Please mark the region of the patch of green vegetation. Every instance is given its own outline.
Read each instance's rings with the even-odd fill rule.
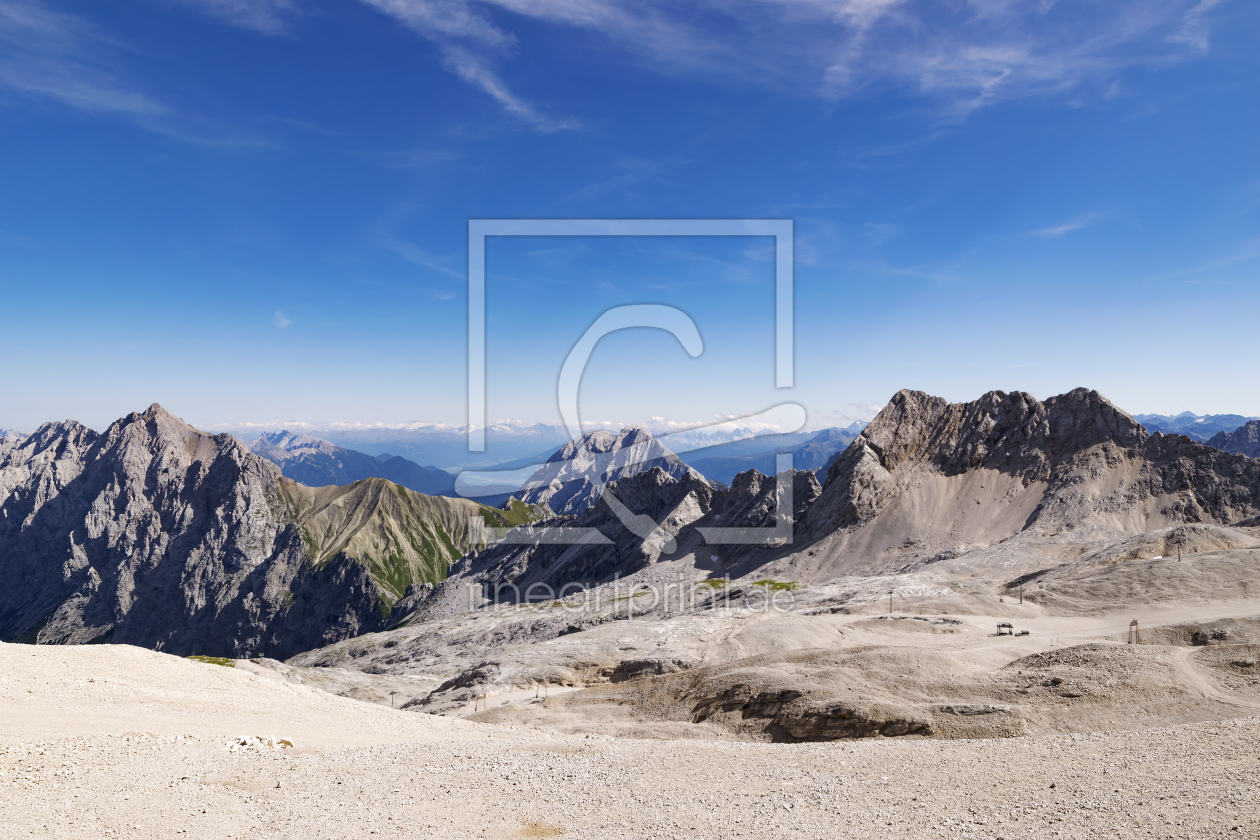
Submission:
[[[449,535],[444,529],[439,527],[437,531],[437,538],[445,552],[445,557],[438,555],[435,559],[435,579],[427,582],[437,583],[446,579],[450,563],[462,557],[465,552],[457,548]]]
[[[699,587],[704,587],[716,589],[722,589],[726,588],[728,581],[725,579],[705,579],[696,584]]]
[[[220,657],[196,655],[186,657],[187,659],[208,664],[216,665],[224,667],[234,668],[235,664],[234,660],[224,657]]]
[[[801,588],[800,583],[779,581],[772,579],[764,579],[755,582],[751,585],[758,586],[762,586],[771,591],[795,591]]]
[[[516,499],[510,499],[508,511],[486,506],[483,507],[482,514],[488,526],[496,528],[511,528],[548,518],[551,512],[543,506],[528,504]]]
[[[383,557],[365,553],[362,559],[373,579],[380,587],[396,599],[401,597],[408,584],[412,582],[412,569],[407,559],[397,546],[393,546],[389,554]]]
[[[301,536],[304,544],[312,560],[318,562],[319,554],[319,547],[318,543],[306,527],[301,527]]]
[[[420,517],[414,517],[397,528],[389,527],[385,546],[387,554],[381,555],[365,552],[360,559],[367,567],[374,581],[395,601],[403,596],[408,585],[427,583],[437,584],[446,578],[450,563],[462,556],[439,522],[424,522]]]

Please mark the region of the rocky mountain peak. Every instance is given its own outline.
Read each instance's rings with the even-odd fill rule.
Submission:
[[[1067,531],[1088,538],[1118,537],[1182,522],[1231,523],[1260,509],[1260,465],[1251,466],[1182,436],[1151,435],[1135,419],[1094,390],[1082,388],[1041,401],[1024,392],[992,391],[969,403],[954,403],[916,391],[900,391],[832,465],[822,494],[803,519],[806,538],[829,543],[819,557],[874,557],[908,543],[948,551],[960,544],[992,544],[1026,531],[1057,535]]]
[[[893,470],[910,463],[929,463],[947,474],[956,474],[986,465],[1020,470],[1031,477],[1044,476],[1053,458],[1106,442],[1125,447],[1141,446],[1149,436],[1140,424],[1096,391],[1080,388],[1042,402],[1026,392],[991,391],[972,402],[955,404],[919,391],[900,390],[859,436],[849,462],[865,451],[874,455],[885,470]],[[841,456],[828,474],[828,482],[844,471],[846,458]]]
[[[252,451],[278,464],[283,464],[287,461],[317,454],[330,455],[338,451],[338,447],[328,441],[303,433],[296,433],[286,430],[261,434],[258,439],[248,446]]]
[[[78,444],[91,443],[98,434],[80,422],[71,420],[43,423],[22,441],[23,445],[33,446],[37,449],[45,448],[49,444],[55,441],[68,440]]]
[[[147,421],[158,419],[170,419],[182,423],[182,421],[166,409],[160,404],[155,402],[148,407],[140,416]]]
[[[245,446],[229,434],[211,434],[199,431],[155,402],[143,412],[133,412],[114,422],[95,442],[96,460],[116,461],[120,469],[132,472],[159,469],[165,475],[179,469],[197,468],[205,471],[220,458],[226,458],[240,467],[271,474],[277,472],[267,461],[253,456]]]
[[[384,625],[391,605],[411,582],[441,580],[447,565],[482,539],[470,525],[479,516],[500,527],[534,517],[530,509],[497,512],[471,501],[429,497],[377,478],[345,487],[310,488],[282,479],[279,469],[228,434],[205,435],[156,405],[119,419],[101,435],[74,421],[45,424],[17,446],[0,446],[0,581],[0,639],[48,643],[121,642],[181,653],[287,655]]]
[[[563,446],[548,459],[548,463],[552,463],[572,460],[583,452],[598,454],[605,454],[636,446],[649,444],[654,438],[646,428],[637,425],[623,428],[618,434],[603,430],[596,430],[585,434],[576,441],[571,441]]]
[[[657,468],[676,481],[686,476],[703,481],[701,476],[685,464],[671,451],[642,427],[630,426],[615,434],[605,431],[594,431],[566,444],[537,469],[521,489],[518,497],[530,504],[547,504],[556,514],[575,515],[585,510],[599,498],[605,485]]]
[[[1207,441],[1207,445],[1223,451],[1245,455],[1252,458],[1260,458],[1260,420],[1251,420],[1233,432],[1219,432]]]

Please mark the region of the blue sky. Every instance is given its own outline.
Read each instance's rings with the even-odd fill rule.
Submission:
[[[488,256],[489,417],[556,422],[555,375],[576,338],[607,306],[665,302],[690,312],[706,341],[705,354],[692,360],[666,334],[634,330],[604,340],[584,378],[583,415],[617,421],[700,420],[798,400],[820,417],[882,403],[907,386],[963,401],[996,387],[1047,396],[1087,384],[1131,411],[1260,414],[1254,367],[1260,245],[1260,7],[1240,0],[1030,0],[704,0],[688,5],[647,0],[156,0],[0,0],[0,351],[5,357],[0,426],[27,429],[46,419],[75,417],[98,427],[158,400],[190,422],[465,421],[466,226],[468,218],[793,218],[796,231],[796,388],[773,387],[772,265],[766,240],[492,240]]]

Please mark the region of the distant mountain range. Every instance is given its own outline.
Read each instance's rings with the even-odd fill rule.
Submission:
[[[671,478],[680,479],[686,467],[699,472],[703,478],[728,486],[738,473],[756,469],[765,476],[777,472],[776,453],[792,453],[794,469],[821,470],[859,433],[864,423],[856,422],[847,428],[784,434],[760,434],[746,428],[730,430],[696,430],[680,433],[672,432],[656,437],[642,427],[629,427],[616,434],[602,431],[589,433],[575,446],[571,441],[558,451],[497,465],[490,470],[460,473],[456,485],[457,493],[488,501],[492,494],[508,494],[540,504],[545,494],[554,510],[568,514],[580,513],[590,501],[588,489],[577,489],[583,475],[598,465],[610,482],[660,465]],[[741,436],[720,444],[694,448],[698,443],[729,438],[732,434]],[[575,506],[566,499],[570,491],[584,499]],[[557,500],[555,488],[563,484],[572,484]]]
[[[376,456],[387,454],[403,457],[413,462],[447,470],[490,467],[504,462],[538,455],[542,452],[551,452],[569,440],[568,432],[561,426],[542,424],[496,424],[486,428],[486,452],[470,453],[467,427],[429,425],[414,428],[324,429],[311,431],[316,435],[339,446]]]
[[[455,496],[455,475],[434,467],[425,467],[400,456],[385,454],[375,456],[338,446],[310,435],[283,431],[264,434],[248,445],[251,450],[281,467],[283,475],[308,486],[319,487],[334,485],[343,486],[368,478],[383,478],[418,492],[430,495]]]
[[[286,431],[267,433],[311,437],[350,450],[377,457],[387,454],[401,456],[415,463],[451,472],[464,469],[499,469],[544,463],[551,454],[571,440],[567,429],[561,425],[500,423],[485,427],[486,449],[483,453],[468,452],[468,427],[436,424],[416,424],[392,427],[382,426],[352,427],[337,425],[325,426],[295,424]],[[801,433],[797,435],[775,435],[774,428],[752,420],[737,420],[682,430],[667,426],[644,426],[655,438],[662,438],[670,449],[677,452],[741,442],[753,442],[755,451],[802,442],[818,432]],[[215,429],[232,433],[242,440],[254,441],[260,433],[259,428],[224,425]],[[767,446],[755,441],[768,441]],[[773,436],[781,439],[771,442]]]
[[[268,433],[311,437],[350,450],[377,457],[383,455],[400,456],[416,464],[451,472],[460,469],[504,468],[512,461],[517,466],[544,462],[551,453],[571,440],[566,429],[559,425],[506,422],[486,426],[486,453],[469,453],[467,426],[419,423],[395,426],[375,425],[370,426],[297,424],[285,431]],[[664,443],[692,467],[701,458],[730,457],[785,450],[816,436],[820,431],[779,434],[767,429],[740,425],[740,421],[729,421],[716,427],[700,427],[683,431],[649,425],[645,426],[657,439],[668,436]],[[1233,414],[1203,415],[1185,412],[1177,415],[1139,414],[1133,417],[1149,431],[1182,434],[1202,442],[1222,431],[1232,432],[1256,417]],[[227,424],[209,428],[232,433],[242,440],[253,441],[260,435],[260,428]],[[859,431],[867,422],[838,415],[828,417],[840,431]],[[751,450],[705,451],[714,447],[750,443]],[[0,436],[22,436],[22,432],[0,429]]]
[[[679,458],[709,479],[729,485],[739,473],[754,469],[765,475],[773,475],[777,472],[776,455],[783,453],[792,454],[792,469],[818,471],[828,467],[834,458],[855,439],[865,425],[861,422],[856,422],[846,428],[827,429],[816,433],[774,436],[704,448],[681,454]]]
[[[589,480],[596,467],[607,483],[660,465],[675,480],[689,468],[712,480],[728,485],[738,473],[755,469],[768,476],[776,472],[776,453],[791,453],[795,469],[820,470],[861,432],[861,422],[844,429],[830,429],[819,432],[750,437],[676,454],[642,427],[630,427],[618,433],[603,431],[589,432],[578,442],[567,441],[560,449],[497,465],[486,477],[491,483],[477,484],[478,476],[468,474],[461,476],[387,453],[375,456],[336,445],[311,435],[284,431],[264,434],[248,445],[253,452],[280,466],[284,476],[311,487],[342,486],[377,476],[428,495],[462,496],[497,505],[512,495],[531,504],[547,504],[555,513],[572,515],[582,512],[594,499],[595,485]],[[670,434],[666,439],[683,447],[726,437],[731,433],[705,433]],[[748,430],[736,430],[735,434],[755,434]]]
[[[1209,415],[1200,416],[1189,412],[1184,412],[1175,416],[1148,414],[1135,415],[1134,419],[1141,423],[1149,432],[1161,432],[1167,434],[1181,434],[1200,442],[1205,442],[1220,432],[1233,432],[1249,421],[1257,418],[1231,414]]]

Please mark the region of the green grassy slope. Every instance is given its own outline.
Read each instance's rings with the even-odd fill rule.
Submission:
[[[302,527],[304,541],[316,565],[323,565],[342,553],[364,564],[391,602],[401,598],[410,583],[438,582],[445,579],[449,565],[469,551],[480,547],[484,537],[474,522],[480,517],[490,527],[511,527],[544,517],[547,511],[516,501],[507,512],[464,499],[428,496],[376,477],[349,485],[311,488],[283,478],[280,484],[290,516]]]

